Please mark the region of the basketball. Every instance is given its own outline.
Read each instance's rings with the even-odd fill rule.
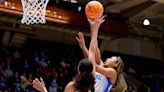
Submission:
[[[87,3],[85,9],[85,13],[87,17],[88,18],[92,20],[94,20],[98,14],[98,16],[102,16],[104,11],[103,5],[98,1],[91,1]]]

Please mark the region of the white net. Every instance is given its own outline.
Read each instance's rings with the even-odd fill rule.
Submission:
[[[26,25],[33,24],[40,24],[38,23],[44,24],[46,23],[45,16],[46,8],[49,0],[21,0],[23,9],[23,16],[21,22],[23,24],[28,24]]]

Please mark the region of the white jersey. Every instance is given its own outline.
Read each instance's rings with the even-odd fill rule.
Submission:
[[[96,72],[96,77],[95,82],[96,82],[94,86],[95,88],[95,92],[109,92],[112,87],[113,87],[113,85],[109,79],[105,76],[101,74]]]

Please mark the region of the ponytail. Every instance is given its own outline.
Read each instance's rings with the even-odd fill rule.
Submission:
[[[92,90],[92,92],[94,92],[94,87],[95,79],[93,75],[91,74],[93,73],[87,72],[83,72],[79,74],[74,78],[75,84],[74,85],[76,90],[80,92],[89,92],[87,91]]]
[[[125,92],[127,89],[127,84],[123,75],[124,64],[121,58],[119,57],[118,56],[118,60],[117,64],[118,62],[118,67],[116,68],[117,74],[117,80],[114,86],[111,90],[110,92]]]
[[[117,79],[115,86],[112,88],[110,92],[125,92],[127,89],[127,85],[123,75],[124,74],[120,74]]]

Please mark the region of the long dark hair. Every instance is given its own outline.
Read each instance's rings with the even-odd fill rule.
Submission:
[[[92,73],[93,69],[93,66],[91,62],[87,59],[82,59],[79,63],[78,67],[79,73],[77,75],[74,79],[75,83],[74,84],[76,90],[80,92],[89,92],[87,91],[92,90],[94,92],[94,84],[95,78]]]

